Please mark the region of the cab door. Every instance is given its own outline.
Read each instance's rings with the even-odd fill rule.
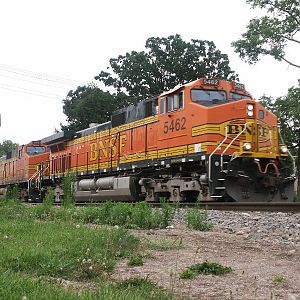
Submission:
[[[158,148],[168,148],[187,144],[187,140],[186,137],[188,133],[188,127],[187,125],[188,121],[185,114],[184,109],[184,96],[182,90],[173,94],[168,95],[160,99],[160,115],[158,129]]]

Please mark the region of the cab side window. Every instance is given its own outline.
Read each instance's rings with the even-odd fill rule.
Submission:
[[[183,92],[178,93],[180,94],[175,94],[174,96],[173,105],[173,109],[175,110],[183,108]]]
[[[170,112],[174,110],[174,96],[168,96],[167,99],[167,111]]]
[[[162,98],[160,101],[160,114],[164,114],[165,112],[165,106],[166,98]]]
[[[160,114],[164,114],[166,112],[170,112],[184,108],[184,101],[183,92],[179,92],[181,93],[174,94],[161,99],[160,102]]]

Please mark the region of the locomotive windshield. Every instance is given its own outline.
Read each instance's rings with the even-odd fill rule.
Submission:
[[[35,146],[28,146],[27,149],[27,154],[32,155],[41,154],[39,153],[44,153],[45,151],[45,147]]]
[[[192,89],[191,91],[191,95],[192,101],[200,104],[206,106],[214,106],[222,104],[227,103],[230,101],[235,101],[243,99],[252,99],[249,95],[241,94],[243,93],[230,92],[229,99],[227,99],[226,92],[222,90],[212,90],[196,89]]]
[[[191,95],[192,101],[200,104],[206,106],[212,106],[225,103],[227,99],[226,96],[226,92],[221,90],[208,90],[198,89],[195,89],[191,90]]]
[[[234,100],[249,99],[253,99],[248,95],[246,95],[234,92],[230,92],[230,96],[229,100]]]

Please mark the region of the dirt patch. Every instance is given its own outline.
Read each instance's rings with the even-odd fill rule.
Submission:
[[[289,299],[300,299],[300,264],[299,260],[300,250],[296,247],[292,250],[284,245],[261,239],[256,241],[250,240],[246,236],[226,233],[217,228],[209,232],[201,232],[188,229],[183,225],[179,225],[172,229],[150,230],[132,230],[133,234],[137,236],[143,241],[156,241],[164,239],[176,243],[181,240],[183,249],[162,251],[156,250],[145,250],[144,266],[132,267],[127,266],[127,261],[120,262],[111,275],[115,280],[123,280],[134,277],[147,278],[166,289],[175,291],[179,299],[185,295],[195,299]],[[188,266],[205,260],[233,268],[233,272],[221,276],[205,275],[200,275],[193,279],[180,279],[179,274]]]

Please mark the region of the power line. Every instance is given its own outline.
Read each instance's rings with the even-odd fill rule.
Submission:
[[[0,70],[11,73],[27,77],[35,78],[36,79],[59,83],[62,84],[69,84],[67,85],[74,84],[81,84],[79,81],[71,79],[56,76],[42,73],[40,73],[11,66],[3,64],[0,64]]]
[[[0,83],[0,88],[8,90],[15,92],[23,93],[37,96],[51,98],[55,97],[55,98],[59,97],[63,97],[63,96],[58,94],[54,94],[43,92],[38,91],[36,90],[28,89],[11,85]]]
[[[20,81],[25,82],[31,83],[34,84],[41,85],[47,87],[51,87],[53,88],[64,89],[65,91],[66,87],[56,85],[52,85],[42,82],[29,80],[29,79],[13,77],[14,76],[10,76],[3,74],[0,73],[0,76],[6,78]]]

